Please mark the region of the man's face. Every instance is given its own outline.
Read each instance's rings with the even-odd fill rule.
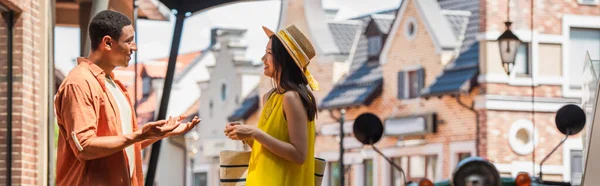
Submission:
[[[121,35],[118,40],[111,40],[108,52],[109,59],[114,66],[121,67],[127,67],[132,55],[134,51],[137,51],[137,46],[134,40],[134,36],[135,32],[133,26],[129,25],[122,28]]]

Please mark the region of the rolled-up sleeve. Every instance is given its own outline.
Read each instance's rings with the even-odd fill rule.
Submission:
[[[64,129],[66,140],[76,156],[87,147],[96,136],[97,123],[98,122],[93,103],[94,103],[92,96],[78,85],[74,84],[64,86],[57,98],[56,109],[60,119],[59,125]]]

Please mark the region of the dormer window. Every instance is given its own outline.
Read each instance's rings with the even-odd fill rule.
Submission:
[[[382,36],[378,36],[369,36],[368,39],[368,53],[369,57],[378,57],[380,53],[382,46]]]
[[[145,97],[149,95],[151,93],[152,87],[152,79],[149,77],[144,77],[142,81],[143,96]]]

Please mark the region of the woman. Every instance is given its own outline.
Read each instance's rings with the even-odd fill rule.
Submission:
[[[318,85],[306,67],[315,55],[314,49],[308,40],[293,24],[275,34],[267,28],[263,27],[270,40],[266,48],[266,52],[262,59],[264,66],[264,75],[271,78],[275,87],[263,97],[264,105],[259,121],[258,126],[244,125],[233,123],[228,124],[224,132],[231,140],[242,140],[250,145],[252,149],[246,185],[251,186],[314,186],[314,149],[315,129],[314,122],[317,112],[315,98],[307,86],[314,90],[318,90]]]

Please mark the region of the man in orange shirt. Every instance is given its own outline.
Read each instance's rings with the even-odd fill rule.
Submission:
[[[76,185],[143,186],[143,178],[141,158],[141,149],[163,138],[183,134],[195,127],[200,121],[197,117],[186,123],[179,122],[186,116],[171,117],[167,120],[146,123],[142,128],[138,129],[135,114],[125,87],[115,78],[112,72],[116,66],[127,67],[130,56],[137,48],[134,38],[134,30],[129,19],[123,14],[108,10],[96,14],[89,25],[89,33],[92,51],[88,58],[78,58],[78,64],[63,81],[55,97],[55,109],[60,130],[57,153],[57,171],[56,184],[69,186]]]

